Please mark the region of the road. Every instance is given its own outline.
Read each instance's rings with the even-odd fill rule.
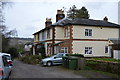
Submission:
[[[85,78],[79,75],[75,74],[74,73],[74,72],[67,70],[65,70],[61,68],[58,66],[47,67],[43,67],[39,65],[34,65],[26,64],[20,61],[16,60],[13,61],[14,65],[14,68],[11,74],[10,78]]]

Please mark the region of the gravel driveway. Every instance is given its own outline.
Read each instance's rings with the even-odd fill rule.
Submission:
[[[59,66],[45,67],[39,66],[41,65],[32,65],[26,64],[20,61],[16,60],[13,61],[14,65],[14,68],[11,74],[10,78],[85,78],[81,76],[73,73],[72,71],[68,71],[67,69],[67,71],[63,69],[59,68]]]

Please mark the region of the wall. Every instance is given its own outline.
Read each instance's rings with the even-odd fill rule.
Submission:
[[[108,46],[108,42],[106,41],[73,41],[73,47],[72,45],[73,51],[73,53],[83,54],[85,57],[91,57],[96,56],[94,57],[101,56],[109,56],[109,53],[105,53],[105,46]],[[85,47],[92,47],[92,53],[94,54],[85,54]]]
[[[73,44],[72,49],[73,47],[73,53],[75,53],[84,54],[86,56],[86,57],[99,56],[109,56],[109,53],[105,53],[105,46],[108,46],[109,45],[108,38],[118,38],[119,36],[119,29],[117,28],[113,28],[101,27],[85,26],[73,26]],[[85,47],[93,47],[92,50],[93,50],[93,54],[91,55],[86,55],[83,53],[85,53]],[[85,29],[92,29],[92,36],[85,36]]]
[[[120,61],[120,50],[114,50],[114,53],[113,58],[115,59],[119,59]]]
[[[55,27],[55,39],[69,39],[69,37],[65,37],[65,34],[64,27]],[[68,30],[69,32],[69,27]],[[68,32],[68,34],[69,34],[69,33]]]
[[[55,39],[63,39],[64,37],[64,28],[62,27],[55,27]]]
[[[119,29],[118,28],[114,28],[100,27],[86,26],[74,26],[73,29],[73,38],[76,39],[103,39],[114,38],[118,38],[119,36]],[[85,29],[92,29],[93,34],[92,35],[94,36],[90,37],[86,37],[85,34]]]

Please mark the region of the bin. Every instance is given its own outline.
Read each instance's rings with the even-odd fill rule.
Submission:
[[[63,60],[63,65],[65,68],[69,68],[68,67],[69,64],[67,63],[69,63],[68,60],[69,62],[68,57],[64,57],[62,58]]]
[[[78,60],[79,59],[72,57],[67,59],[69,59],[68,67],[69,66],[68,68],[74,70],[76,70],[78,67]]]

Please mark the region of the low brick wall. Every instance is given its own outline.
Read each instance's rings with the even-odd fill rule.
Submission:
[[[88,66],[93,69],[96,70],[98,70],[112,73],[119,74],[120,76],[120,63],[116,62],[111,62],[96,60],[98,61],[92,60],[86,60],[87,62],[86,61],[86,66]]]

